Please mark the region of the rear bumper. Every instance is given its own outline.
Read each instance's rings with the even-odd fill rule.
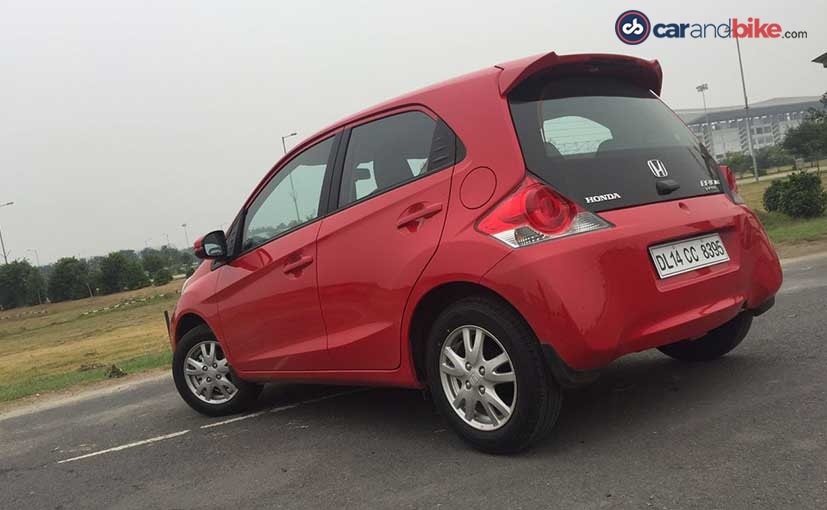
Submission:
[[[772,247],[755,215],[722,195],[669,202],[607,212],[600,215],[617,226],[609,229],[514,250],[486,274],[481,282],[504,296],[522,313],[542,342],[548,344],[570,370],[583,371],[601,367],[622,355],[700,336],[730,320],[746,309],[759,315],[768,309],[782,279],[780,265]],[[673,240],[698,236],[707,233],[719,233],[730,256],[731,261],[660,280],[649,257],[648,247]]]

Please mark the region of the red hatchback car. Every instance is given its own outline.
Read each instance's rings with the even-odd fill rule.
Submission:
[[[185,401],[203,414],[218,415],[240,411],[256,398],[262,383],[275,380],[429,388],[434,403],[462,438],[483,451],[512,452],[526,447],[552,429],[561,408],[562,389],[594,380],[594,371],[623,355],[653,348],[682,361],[704,361],[720,357],[736,347],[748,333],[753,317],[770,308],[783,278],[778,259],[756,215],[742,203],[732,173],[720,169],[707,151],[660,98],[662,75],[659,63],[625,56],[593,54],[559,56],[551,53],[502,64],[406,95],[346,119],[304,141],[278,162],[252,193],[227,232],[211,232],[195,243],[196,255],[205,260],[186,283],[169,321],[175,385]]]

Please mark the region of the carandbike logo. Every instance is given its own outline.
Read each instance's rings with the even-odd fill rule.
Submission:
[[[626,44],[635,45],[642,43],[651,35],[657,38],[676,39],[733,38],[801,39],[807,37],[807,31],[784,31],[779,23],[762,22],[760,18],[731,18],[722,23],[662,23],[652,24],[647,16],[639,10],[627,10],[618,17],[615,24],[615,32],[619,39]]]
[[[621,14],[617,19],[615,26],[616,33],[619,39],[625,43],[631,45],[636,45],[641,43],[649,37],[651,29],[651,25],[647,16],[640,11],[634,10],[629,10]]]

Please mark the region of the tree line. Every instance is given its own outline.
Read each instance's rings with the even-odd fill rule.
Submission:
[[[0,310],[49,302],[57,302],[78,299],[136,289],[152,285],[162,285],[170,282],[175,274],[192,274],[196,261],[192,249],[179,250],[169,246],[164,246],[159,249],[147,248],[139,252],[132,250],[120,250],[107,255],[88,258],[64,257],[52,264],[41,267],[34,267],[26,260],[17,260],[0,266]]]
[[[816,166],[820,171],[820,160],[827,157],[827,92],[820,98],[821,108],[811,108],[808,113],[806,119],[799,125],[787,131],[781,144],[758,149],[755,153],[759,175],[764,175],[768,168],[790,165],[796,167],[796,158],[800,158]],[[723,162],[729,166],[735,173],[748,173],[752,171],[752,162],[750,156],[739,152],[727,154]]]

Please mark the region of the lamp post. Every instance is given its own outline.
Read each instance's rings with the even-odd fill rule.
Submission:
[[[185,237],[186,246],[189,247],[190,247],[190,245],[188,237],[187,227],[187,223],[182,223],[182,225],[181,225],[184,231]]]
[[[702,98],[705,117],[706,121],[707,129],[709,140],[709,148],[714,158],[715,155],[713,135],[708,113],[706,100],[705,99],[705,93],[709,88],[707,82],[697,86],[696,90],[702,94]]]
[[[749,106],[746,89],[745,82],[742,60],[740,49],[739,37],[735,37],[741,78],[745,105],[745,118],[747,134],[748,148],[752,160],[754,177],[755,181],[759,181],[759,177],[756,159],[753,148],[750,118]]]
[[[35,249],[29,249],[25,250],[28,252],[32,252],[35,254],[35,258],[38,268],[40,267],[39,256],[38,251]]]
[[[292,176],[292,172],[288,174],[288,177],[291,189],[290,195],[294,204],[295,213],[297,222],[301,222],[298,205],[297,196],[295,190]],[[281,137],[281,142],[282,140],[284,154],[286,154],[286,145],[285,141],[286,139],[297,135],[297,132],[290,133]]]
[[[8,264],[7,252],[6,252],[2,236],[2,232],[0,229],[0,247],[2,250],[5,265],[6,264]],[[13,202],[9,202],[1,204],[0,203],[0,208],[13,205],[15,203]]]

